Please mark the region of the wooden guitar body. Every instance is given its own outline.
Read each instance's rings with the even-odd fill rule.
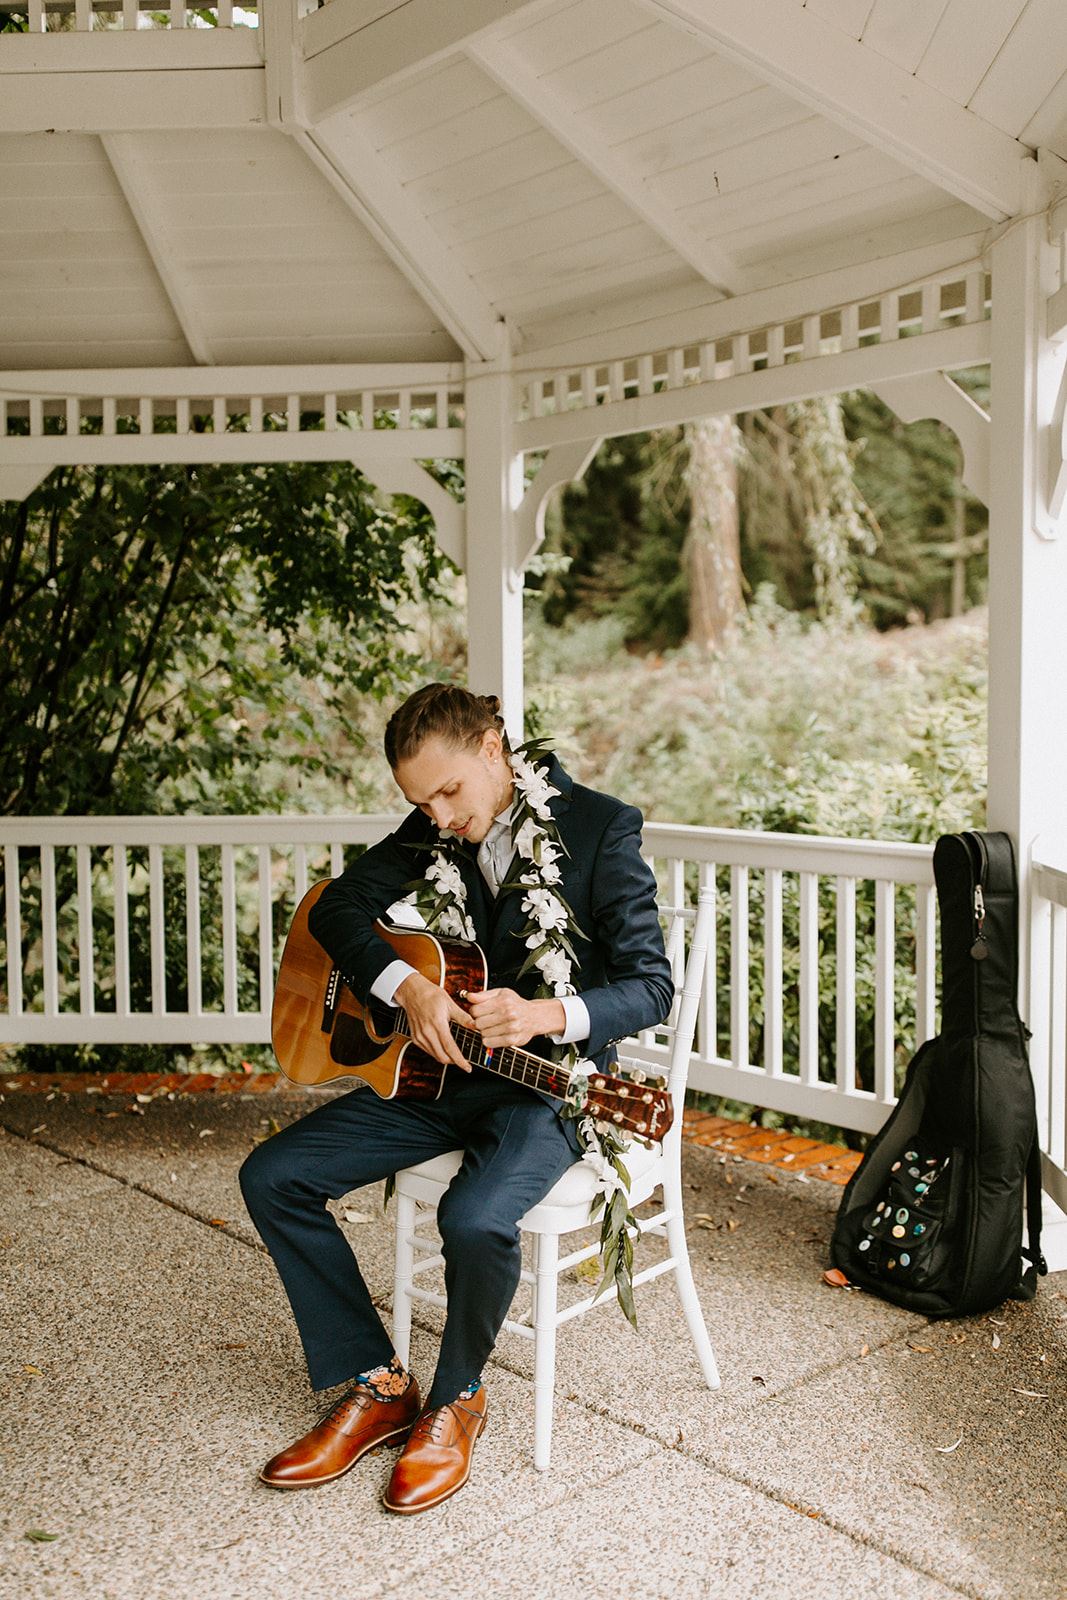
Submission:
[[[447,1068],[410,1040],[392,1032],[393,1010],[373,1000],[363,1007],[339,977],[330,959],[308,930],[308,913],[331,880],[324,880],[310,888],[298,907],[285,944],[272,1007],[272,1045],[286,1076],[311,1086],[349,1075],[362,1079],[382,1097],[433,1099],[440,1096]],[[485,989],[489,975],[479,946],[422,931],[377,925],[397,955],[459,1002],[460,991]]]

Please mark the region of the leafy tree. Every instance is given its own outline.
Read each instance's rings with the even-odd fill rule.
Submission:
[[[5,647],[0,669],[0,812],[70,814],[112,811],[263,809],[257,771],[268,757],[320,766],[329,759],[319,723],[321,711],[344,687],[379,696],[405,679],[415,664],[396,644],[396,609],[411,596],[435,587],[442,563],[424,507],[409,500],[387,510],[350,463],[296,465],[57,469],[25,503],[0,506],[0,619]]]

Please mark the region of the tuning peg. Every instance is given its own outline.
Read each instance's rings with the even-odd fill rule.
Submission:
[[[653,1102],[654,1098],[653,1092],[646,1090],[641,1097],[643,1103],[649,1104]]]
[[[638,1085],[643,1085],[646,1080],[646,1074],[640,1070],[634,1070],[630,1075],[631,1081]]]
[[[617,1124],[621,1124],[624,1120],[624,1112],[618,1111],[613,1114],[612,1120]]]
[[[591,1080],[592,1086],[599,1089],[603,1089],[605,1085],[605,1081],[603,1077],[596,1077]]]
[[[627,1098],[630,1094],[630,1088],[625,1084],[619,1088],[617,1092],[620,1098]]]

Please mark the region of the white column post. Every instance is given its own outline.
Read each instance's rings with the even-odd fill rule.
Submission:
[[[468,363],[465,376],[466,568],[468,599],[468,666],[470,687],[478,693],[494,693],[500,696],[507,728],[514,742],[522,738],[524,703],[523,656],[523,576],[517,552],[516,512],[523,495],[522,457],[514,446],[514,397],[506,325],[501,323],[501,352],[492,363]]]
[[[1063,832],[1064,797],[1067,793],[1067,704],[1063,616],[1067,585],[1067,529],[1049,510],[1052,425],[1067,365],[1067,344],[1047,338],[1047,305],[1059,282],[1058,252],[1049,241],[1046,187],[1035,163],[1028,177],[1027,215],[1011,223],[990,250],[993,279],[989,588],[989,828],[1006,830],[1015,840],[1021,879],[1019,1009],[1034,1032],[1030,1055],[1040,1103],[1047,1076],[1048,927],[1042,926],[1030,889],[1031,852],[1037,836]]]

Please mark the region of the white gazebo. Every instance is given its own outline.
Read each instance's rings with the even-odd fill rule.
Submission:
[[[1060,0],[339,0],[210,4],[214,28],[179,0],[0,0],[28,29],[0,35],[0,366],[0,496],[24,498],[57,463],[351,459],[383,490],[413,493],[432,511],[441,545],[468,576],[471,682],[501,691],[512,723],[522,718],[522,572],[539,545],[549,494],[582,473],[600,438],[857,387],[871,388],[905,420],[934,415],[959,436],[966,482],[990,512],[989,824],[1013,835],[1022,877],[1020,1004],[1030,1027],[1049,1194],[1067,1209],[1067,853],[1056,841],[1067,782],[1064,608],[1067,603],[1067,9]],[[11,1041],[266,1038],[271,982],[272,851],[290,850],[294,891],[307,881],[308,847],[375,837],[384,819],[186,819],[7,820],[0,829],[7,852],[7,1010],[0,1033]],[[694,1085],[857,1129],[877,1128],[893,1098],[893,984],[914,981],[920,1036],[934,1031],[934,896],[927,848],[659,826],[647,838],[672,894],[682,895],[687,861],[710,883],[729,869],[720,936],[731,940],[729,995],[706,995]],[[855,892],[863,879],[877,884],[875,1084],[855,1082]],[[207,848],[221,850],[225,993],[218,1011],[200,1003],[198,861]],[[185,849],[189,1005],[168,1006],[162,884],[175,846]],[[114,1011],[94,1010],[92,845],[113,851]],[[800,1044],[795,1060],[783,1050],[782,875],[798,874]],[[80,980],[69,993],[57,974],[56,850],[77,855]],[[247,853],[260,909],[258,1010],[238,1006],[236,910]],[[749,1062],[748,891],[750,873],[763,873],[763,1061]],[[152,1010],[129,1007],[128,896],[144,890],[152,913]],[[40,866],[39,996],[24,1002],[25,935],[18,891],[23,850]],[[816,937],[820,878],[836,884],[838,960],[834,994],[819,994]],[[894,894],[901,883],[914,890],[915,972],[894,971]],[[463,457],[467,504],[456,504],[419,463]],[[818,1008],[834,1008],[838,1056],[832,1083],[818,1071]],[[951,374],[991,362],[992,416],[975,405]],[[144,885],[127,873],[127,849],[148,851]]]

